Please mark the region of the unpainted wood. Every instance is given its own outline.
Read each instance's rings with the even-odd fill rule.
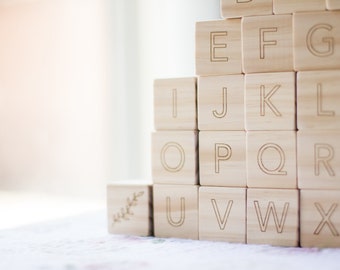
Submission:
[[[274,14],[291,14],[295,12],[317,11],[323,11],[326,9],[325,0],[277,0],[273,0],[273,10]]]
[[[326,0],[326,5],[328,10],[340,10],[340,1],[338,0]]]
[[[222,17],[227,18],[231,18],[247,16],[264,15],[268,15],[272,14],[273,10],[272,12],[273,7],[272,0],[237,0],[239,1],[231,0],[221,0],[220,3],[221,9],[221,13]]]

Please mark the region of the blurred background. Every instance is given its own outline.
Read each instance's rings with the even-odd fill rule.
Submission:
[[[151,148],[150,135],[153,130],[153,79],[158,78],[195,76],[195,22],[201,20],[220,19],[219,0],[0,0],[0,191],[0,211],[12,206],[20,208],[18,201],[25,203],[32,202],[32,208],[40,206],[43,198],[46,202],[53,197],[61,207],[69,208],[71,199],[105,201],[105,184],[110,181],[132,179],[151,179]],[[16,192],[14,196],[8,196],[9,192]],[[76,205],[84,209],[84,204]],[[26,195],[32,193],[40,196]]]

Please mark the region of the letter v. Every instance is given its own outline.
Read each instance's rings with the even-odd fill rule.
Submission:
[[[214,212],[218,222],[220,229],[220,230],[224,230],[226,226],[229,215],[233,204],[233,201],[231,200],[228,201],[228,204],[223,216],[223,218],[221,218],[221,215],[219,210],[215,199],[211,199],[211,202],[213,206]]]

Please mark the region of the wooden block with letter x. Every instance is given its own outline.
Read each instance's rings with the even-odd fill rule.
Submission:
[[[340,10],[340,1],[338,0],[326,0],[326,5],[328,10]]]
[[[273,5],[271,0],[222,0],[220,1],[221,7],[221,13],[222,17],[226,18],[230,18],[247,16],[264,15],[268,15],[272,14]]]
[[[306,11],[321,11],[325,10],[326,6],[325,5],[325,0],[297,0],[299,1],[293,0],[273,0],[273,8],[274,14],[291,14],[295,12]]]

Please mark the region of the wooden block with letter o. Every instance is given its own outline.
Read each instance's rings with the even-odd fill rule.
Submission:
[[[295,12],[306,11],[321,11],[325,10],[326,6],[325,4],[325,0],[277,0],[273,0],[273,8],[274,14],[291,14]]]
[[[222,0],[220,1],[221,7],[221,13],[222,17],[227,18],[231,18],[247,16],[262,15],[268,15],[272,14],[273,5],[271,0]]]
[[[340,10],[340,1],[338,0],[326,0],[326,5],[328,10]]]

